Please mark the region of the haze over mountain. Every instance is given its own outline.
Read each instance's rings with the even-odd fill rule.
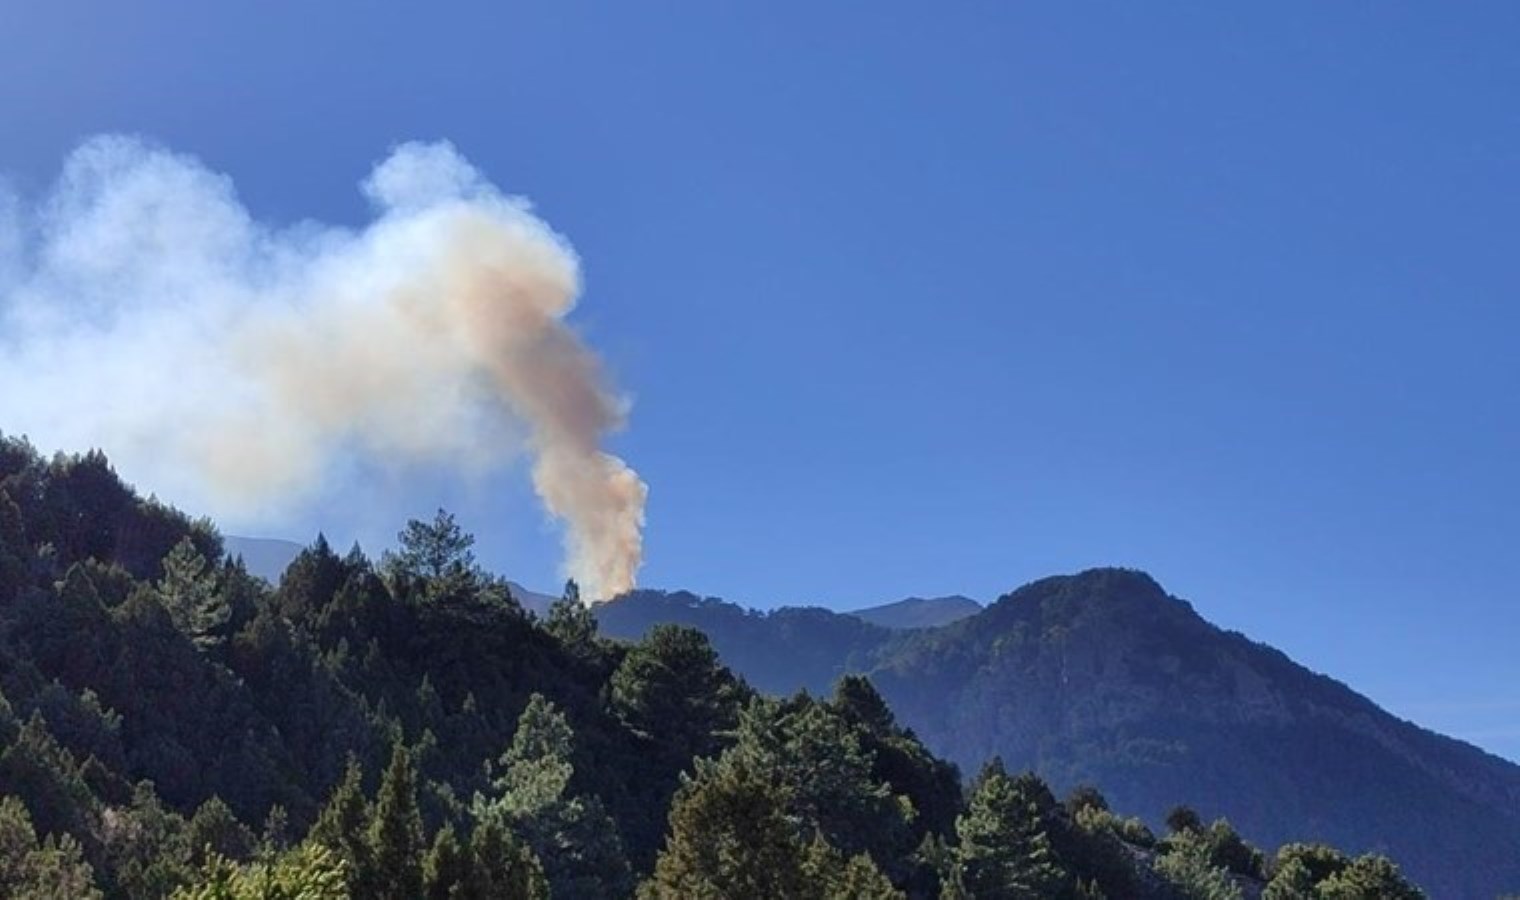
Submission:
[[[1154,824],[1178,801],[1193,805],[1207,816],[1224,815],[1248,837],[1266,844],[1314,839],[1389,852],[1437,896],[1491,897],[1520,883],[1520,766],[1395,718],[1338,681],[1310,672],[1274,649],[1216,628],[1142,572],[1102,569],[1037,581],[1004,596],[983,611],[939,629],[897,632],[819,609],[781,609],[765,614],[684,593],[639,592],[598,609],[604,631],[631,639],[661,620],[693,625],[708,633],[722,658],[762,690],[783,693],[800,688],[823,694],[843,672],[868,673],[897,713],[933,749],[967,767],[996,754],[1012,768],[1033,768],[1060,790],[1084,783],[1100,784],[1118,807],[1138,812]]]

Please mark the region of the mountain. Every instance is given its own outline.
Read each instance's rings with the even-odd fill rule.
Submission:
[[[594,608],[603,634],[629,640],[641,640],[654,625],[668,623],[692,626],[706,633],[723,661],[761,691],[780,695],[806,688],[816,694],[826,694],[841,675],[868,667],[872,654],[893,639],[895,632],[852,616],[812,607],[784,607],[768,612],[749,610],[735,604],[682,591],[639,590]]]
[[[1236,803],[1257,779],[1292,802],[1302,830],[1321,827],[1314,790],[1370,821],[1384,811],[1397,830],[1384,845],[1419,859],[1414,836],[1444,854],[1420,864],[1442,896],[1481,896],[1510,872],[1494,856],[1514,794],[1510,768],[1479,769],[1473,751],[1395,723],[1330,681],[1322,685],[1277,657],[1238,663],[1263,669],[1257,681],[1353,719],[1349,735],[1326,728],[1326,744],[1295,756],[1258,734],[1259,757],[1239,752],[1215,726],[1253,708],[1210,668],[1220,634],[1137,573],[1094,573],[1037,583],[973,617],[940,629],[892,630],[816,608],[760,614],[694,595],[642,592],[601,610],[610,631],[681,616],[723,635],[723,651],[766,689],[837,682],[828,695],[756,696],[693,628],[658,627],[637,645],[598,637],[590,609],[570,607],[545,621],[507,600],[501,579],[473,567],[451,516],[407,524],[398,553],[377,565],[357,550],[340,555],[320,536],[285,566],[276,586],[229,562],[215,526],[134,494],[99,453],[44,458],[25,442],[0,438],[0,897],[265,896],[273,884],[310,886],[323,896],[456,896],[467,893],[576,897],[786,896],[811,898],[980,896],[1121,897],[1148,900],[1231,895],[1399,897],[1423,897],[1382,855],[1348,856],[1326,845],[1288,847],[1268,859],[1226,822],[1176,815],[1159,835],[1088,788],[1059,801],[1045,780],[976,759],[961,772],[909,730],[869,679],[840,673],[870,670],[937,741],[984,739],[1017,752],[1026,727],[1047,731],[1058,750],[1061,728],[1123,751],[1110,760],[1086,745],[1075,751],[1147,805],[1156,799],[1121,781],[1157,761],[1196,766],[1202,786],[1222,786],[1221,805]],[[1378,735],[1423,769],[1401,781],[1374,741],[1327,773],[1339,740]],[[1155,752],[1154,723],[1191,700],[1217,713]],[[1107,734],[1114,726],[1148,740],[1139,756]],[[1158,775],[1191,790],[1186,771]],[[1423,757],[1440,751],[1449,767],[1438,771]]]
[[[526,610],[531,612],[540,619],[547,617],[550,606],[561,597],[533,591],[514,581],[508,580],[507,585],[514,599]]]
[[[977,614],[983,607],[975,600],[959,595],[951,595],[937,598],[910,597],[896,602],[850,611],[849,614],[873,624],[892,629],[914,629],[938,627]]]
[[[1116,807],[1139,813],[1154,825],[1178,802],[1193,806],[1206,816],[1225,816],[1249,838],[1268,847],[1294,840],[1325,840],[1351,849],[1385,851],[1437,897],[1491,897],[1520,887],[1520,766],[1396,718],[1341,683],[1310,671],[1274,649],[1212,625],[1142,572],[1100,569],[1035,582],[1000,598],[981,612],[938,629],[894,632],[822,610],[778,610],[767,615],[691,594],[643,594],[598,610],[607,632],[630,634],[660,619],[702,627],[725,660],[763,691],[824,690],[829,677],[849,671],[867,673],[898,715],[932,749],[969,769],[990,756],[1001,756],[1011,769],[1033,768],[1061,791],[1081,783],[1099,784]]]
[[[288,566],[304,548],[295,542],[277,539],[244,537],[228,535],[223,538],[227,555],[234,558],[241,557],[250,574],[263,578],[272,584],[277,584]]]

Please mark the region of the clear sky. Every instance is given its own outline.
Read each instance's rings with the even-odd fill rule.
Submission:
[[[1032,4],[998,3],[94,3],[0,4],[0,169],[22,193],[44,191],[79,140],[100,131],[144,134],[232,176],[248,208],[271,222],[364,220],[357,182],[398,141],[447,138],[504,189],[525,195],[582,253],[588,288],[574,319],[636,401],[618,448],[651,484],[644,584],[693,590],[759,606],[805,602],[845,608],[917,594],[964,593],[986,601],[1034,577],[1106,563],[1142,567],[1214,621],[1270,643],[1408,717],[1520,759],[1520,473],[1520,7],[1513,3]],[[536,587],[555,583],[558,545],[518,471],[483,487],[439,476],[409,485],[406,509],[458,508],[493,567]],[[332,510],[284,536],[353,530]],[[394,532],[390,521],[360,527],[363,536]]]

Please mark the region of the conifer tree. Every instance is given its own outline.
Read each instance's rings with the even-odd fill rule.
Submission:
[[[668,624],[655,625],[643,641],[631,648],[611,678],[611,702],[619,717],[636,731],[649,737],[676,766],[683,766],[694,757],[711,754],[717,747],[718,735],[736,725],[741,689],[736,679],[721,663],[706,636],[696,629]]]
[[[223,632],[231,616],[230,606],[218,590],[215,573],[188,536],[180,541],[163,561],[164,574],[158,585],[158,591],[164,607],[178,629],[203,650],[218,645],[226,638]]]
[[[586,653],[594,650],[598,629],[597,621],[589,606],[581,601],[579,585],[572,579],[567,581],[562,597],[551,604],[545,626],[547,630],[573,651]]]
[[[520,843],[497,818],[489,818],[477,823],[471,837],[469,878],[462,886],[458,896],[459,900],[544,900],[550,896],[549,884],[538,859],[529,848]]]
[[[511,745],[500,759],[502,772],[493,782],[495,798],[476,797],[475,807],[478,820],[498,819],[524,838],[541,863],[553,893],[562,896],[610,896],[625,893],[631,874],[616,828],[598,798],[590,795],[574,796],[569,793],[574,735],[565,715],[542,695],[534,694],[521,716]]]
[[[1016,900],[1054,897],[1069,884],[1070,877],[1057,857],[1041,821],[1038,797],[1006,773],[1000,760],[994,759],[979,776],[965,812],[955,822],[959,841],[953,866],[952,881],[970,896],[980,898],[1010,898]]]
[[[827,843],[820,834],[815,834],[813,841],[808,845],[804,859],[804,870],[810,890],[822,900],[906,900],[906,895],[892,884],[866,853],[860,853],[848,858]]]
[[[646,900],[726,900],[730,898],[800,898],[809,896],[809,880],[804,870],[805,850],[787,817],[773,784],[744,762],[728,756],[719,761],[698,760],[695,773],[678,791],[671,810],[666,845],[658,856],[653,876],[641,886],[640,896]]]
[[[370,811],[362,789],[362,771],[357,760],[350,758],[343,780],[334,791],[309,833],[309,840],[327,848],[343,861],[350,886],[356,896],[360,896],[368,887],[374,868],[367,832]]]
[[[39,843],[27,808],[18,797],[0,797],[0,896],[22,900],[94,900],[103,896],[94,883],[94,873],[73,835],[49,835]]]
[[[423,892],[423,859],[425,851],[423,827],[417,801],[417,773],[407,748],[398,741],[393,748],[391,761],[384,774],[377,795],[368,831],[370,850],[373,860],[372,896],[378,900],[416,900]]]
[[[452,825],[444,825],[437,833],[424,863],[425,900],[452,900],[459,897],[473,874],[469,855],[461,846]]]

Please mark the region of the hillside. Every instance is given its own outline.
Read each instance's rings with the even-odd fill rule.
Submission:
[[[1285,895],[1422,897],[1386,857],[1297,844],[1268,855],[1246,844],[1231,825],[1179,810],[1162,834],[1118,812],[1091,786],[1059,799],[1045,779],[956,751],[969,781],[902,722],[870,680],[837,672],[868,666],[928,728],[965,728],[962,716],[934,719],[921,708],[931,690],[965,704],[995,697],[1021,722],[1020,705],[979,682],[1021,647],[1050,644],[1045,623],[1085,635],[1088,605],[1062,599],[1094,593],[1153,608],[1134,575],[1086,575],[1046,599],[1047,581],[961,624],[930,631],[891,631],[817,609],[758,615],[718,602],[646,591],[604,609],[605,617],[683,615],[724,625],[725,651],[779,685],[785,678],[835,682],[820,696],[762,697],[725,667],[702,631],[665,624],[633,643],[604,639],[589,608],[568,601],[528,616],[504,580],[477,567],[452,516],[406,523],[394,552],[375,563],[356,549],[340,556],[320,538],[293,558],[275,586],[249,573],[211,525],[135,495],[99,453],[43,459],[27,443],[0,438],[0,896],[206,900],[301,896],[311,900],[517,897],[782,897],[803,900],[1033,896],[1070,900]],[[1480,798],[1507,789],[1509,770],[1455,772],[1471,781],[1390,781],[1446,828],[1453,802],[1474,807],[1461,840],[1425,835],[1471,874],[1461,882],[1413,851],[1444,896],[1483,896],[1468,890],[1507,871],[1494,860]],[[1165,773],[1188,799],[1187,765],[1204,785],[1230,785],[1228,758],[1193,754]],[[1319,786],[1315,760],[1298,756],[1274,773],[1242,758],[1244,777],[1276,776],[1275,787]],[[1155,800],[1122,784],[1130,769],[1108,767],[1132,803]],[[1095,734],[1115,714],[1099,705]],[[1209,673],[1189,660],[1166,669]],[[1078,700],[1050,687],[1057,706]]]
[[[1137,812],[1155,825],[1179,799],[1210,815],[1224,815],[1248,836],[1266,845],[1313,839],[1359,849],[1387,850],[1441,896],[1490,897],[1520,884],[1520,767],[1397,719],[1343,685],[1300,667],[1278,651],[1214,627],[1141,572],[1098,570],[1039,581],[1005,596],[981,612],[941,628],[906,632],[861,626],[851,615],[785,608],[764,614],[689,594],[645,592],[598,611],[607,632],[636,638],[658,621],[678,622],[706,630],[721,657],[763,691],[824,691],[841,672],[867,672],[897,713],[931,748],[970,769],[995,754],[1015,769],[1032,768],[1063,790],[1084,782],[1101,785],[1120,808]]]
[[[897,629],[916,629],[938,627],[977,614],[983,607],[974,600],[959,595],[932,598],[911,597],[896,602],[849,611],[849,614],[881,627]]]
[[[781,696],[804,688],[816,694],[826,694],[842,674],[867,667],[872,654],[895,636],[893,631],[851,616],[813,607],[786,607],[768,612],[752,611],[731,603],[686,592],[639,590],[594,609],[602,631],[610,636],[630,640],[640,640],[655,626],[666,622],[697,628],[707,634],[721,658],[760,691]]]
[[[930,746],[963,763],[999,753],[1012,767],[1033,767],[1056,785],[1101,784],[1115,804],[1155,822],[1179,799],[1210,815],[1225,815],[1249,837],[1266,844],[1312,839],[1360,849],[1385,849],[1438,896],[1492,896],[1520,885],[1520,767],[1397,719],[1342,684],[1299,666],[1278,651],[1211,625],[1141,572],[1099,570],[1033,583],[1000,599],[981,614],[901,644],[871,669],[871,676],[899,714]]]

